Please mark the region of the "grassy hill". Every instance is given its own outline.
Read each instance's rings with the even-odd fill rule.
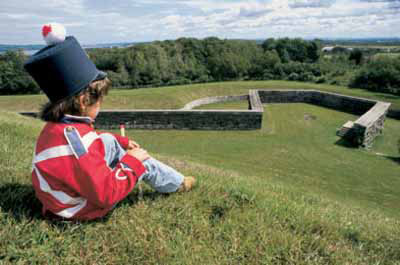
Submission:
[[[315,89],[324,91],[374,99],[391,102],[396,109],[400,109],[400,96],[368,91],[360,89],[350,89],[346,87],[297,82],[277,81],[244,81],[242,82],[225,82],[178,86],[151,88],[142,89],[124,90],[112,89],[110,93],[107,97],[103,105],[103,109],[149,109],[153,108],[160,109],[177,109],[181,108],[187,103],[196,99],[212,96],[235,95],[248,94],[249,89]],[[23,95],[19,96],[0,96],[0,106],[2,110],[15,111],[37,111],[40,105],[46,103],[48,99],[43,95]]]
[[[196,175],[199,181],[197,188],[187,194],[160,195],[145,187],[143,199],[138,198],[137,189],[106,218],[95,222],[83,223],[56,222],[42,219],[39,206],[30,183],[30,166],[34,143],[43,123],[11,112],[0,111],[0,264],[203,264],[400,264],[399,177],[399,163],[396,142],[400,137],[400,121],[388,119],[385,125],[385,136],[379,138],[371,151],[343,147],[334,131],[349,119],[354,119],[351,115],[305,104],[265,104],[263,128],[257,131],[230,132],[202,131],[152,131],[140,130],[128,131],[128,135],[139,142],[157,158],[175,167],[187,175]],[[143,101],[179,107],[200,95],[245,92],[258,82],[208,84],[202,90],[195,86],[165,88],[166,96],[162,97],[162,89],[148,89],[129,91],[115,91],[105,103],[112,108],[129,103],[142,107]],[[206,106],[212,108],[244,108],[243,101]],[[19,102],[17,97],[8,101]]]

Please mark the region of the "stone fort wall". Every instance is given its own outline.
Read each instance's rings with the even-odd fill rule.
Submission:
[[[260,90],[258,92],[263,103],[293,103],[298,102],[312,104],[337,110],[357,115],[363,115],[354,122],[348,120],[337,133],[337,134],[345,139],[354,145],[368,148],[372,145],[375,138],[383,133],[384,122],[389,110],[391,104],[389,103],[332,93],[313,90]]]
[[[263,103],[307,103],[342,111],[357,115],[363,115],[361,120],[356,121],[351,128],[346,129],[346,133],[342,136],[362,146],[370,146],[376,136],[382,133],[383,125],[386,116],[400,119],[400,111],[389,111],[390,104],[367,99],[314,90],[250,90],[248,95],[209,97],[196,100],[189,103],[179,110],[105,110],[100,112],[96,120],[96,127],[102,129],[118,129],[120,124],[125,124],[126,128],[137,129],[176,129],[199,130],[253,130],[262,128]],[[248,101],[248,110],[192,110],[196,107],[207,104],[231,101]],[[35,113],[25,113],[20,114],[35,116]],[[377,104],[381,107],[375,108]]]

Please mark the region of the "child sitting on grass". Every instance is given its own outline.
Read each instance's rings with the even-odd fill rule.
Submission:
[[[195,181],[193,177],[185,177],[177,171],[153,158],[135,142],[125,137],[116,134],[96,132],[93,128],[94,121],[99,111],[103,98],[107,93],[111,83],[104,72],[97,70],[74,37],[68,37],[62,42],[46,47],[28,59],[25,65],[26,70],[30,73],[50,100],[42,109],[40,116],[46,123],[37,141],[33,163],[32,181],[37,197],[43,205],[43,213],[53,215],[67,219],[84,220],[90,220],[104,216],[132,191],[138,181],[143,180],[157,191],[163,193],[169,193],[179,191],[189,191],[193,186]]]

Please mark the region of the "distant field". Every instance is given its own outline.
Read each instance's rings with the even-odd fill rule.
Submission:
[[[400,45],[388,45],[370,44],[344,44],[346,45],[341,45],[339,46],[350,48],[358,48],[362,49],[364,48],[377,49],[400,49]]]
[[[400,57],[400,53],[378,53],[374,56],[378,57],[382,57],[380,56],[386,57],[384,56],[391,57]]]
[[[400,109],[400,96],[371,92],[359,89],[350,89],[346,87],[297,82],[273,81],[247,81],[245,82],[226,82],[167,87],[126,90],[122,90],[114,89],[106,98],[103,105],[103,109],[148,109],[152,108],[159,109],[177,109],[181,108],[187,103],[193,100],[205,97],[214,96],[247,94],[250,89],[314,89],[331,92],[392,102],[394,108]],[[37,111],[41,105],[47,101],[45,95],[32,95],[28,96],[0,96],[0,109],[11,111]]]

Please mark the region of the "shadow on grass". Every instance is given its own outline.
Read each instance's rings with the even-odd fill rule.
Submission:
[[[339,140],[335,142],[335,145],[348,148],[357,149],[358,149],[358,146],[355,144],[343,138],[339,139]]]
[[[386,158],[393,161],[394,162],[400,165],[400,157],[387,156],[383,156]]]
[[[8,214],[18,222],[28,219],[29,220],[45,220],[57,226],[64,227],[75,223],[98,222],[106,222],[111,217],[113,212],[120,207],[127,205],[131,206],[136,204],[140,201],[153,201],[160,197],[166,197],[168,195],[149,190],[144,190],[142,196],[140,197],[137,190],[129,195],[129,196],[122,201],[118,203],[116,207],[105,216],[101,218],[91,221],[71,221],[63,219],[51,214],[44,216],[42,214],[42,205],[35,195],[35,191],[31,185],[15,183],[8,183],[0,186],[0,205],[1,211]]]
[[[41,203],[37,199],[32,185],[21,184],[17,183],[9,183],[4,185],[0,186],[0,206],[2,211],[11,214],[18,222],[22,219],[38,219],[42,218],[41,211]]]

